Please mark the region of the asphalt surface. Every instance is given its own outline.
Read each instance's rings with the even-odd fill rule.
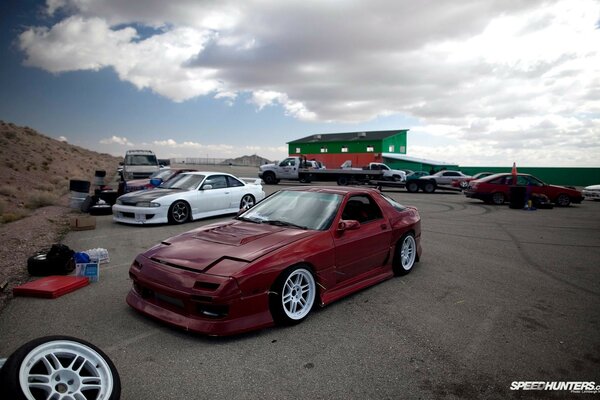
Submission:
[[[600,381],[600,202],[587,201],[564,209],[525,211],[483,204],[457,193],[413,194],[400,190],[386,192],[402,204],[418,206],[422,219],[422,259],[409,275],[384,282],[312,313],[300,326],[276,327],[229,338],[212,338],[184,332],[138,314],[127,306],[124,299],[131,286],[127,271],[134,256],[165,238],[203,225],[230,218],[213,218],[178,226],[130,226],[113,223],[110,216],[98,217],[96,230],[69,233],[63,243],[78,251],[101,246],[109,251],[111,263],[101,266],[100,281],[57,299],[14,298],[0,316],[0,355],[6,356],[23,343],[38,336],[62,334],[79,337],[100,346],[116,364],[122,380],[122,399],[310,399],[553,398],[591,398],[597,395],[562,392],[511,392],[512,381]],[[267,194],[287,185],[265,186]]]

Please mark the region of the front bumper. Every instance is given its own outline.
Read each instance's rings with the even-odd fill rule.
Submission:
[[[586,190],[584,189],[582,192],[583,197],[588,200],[600,200],[600,191]]]
[[[117,222],[132,224],[147,224],[168,223],[168,206],[161,205],[160,207],[144,207],[128,206],[115,204],[112,209],[113,213],[113,220]]]
[[[138,257],[131,266],[129,274],[134,286],[130,291],[126,300],[129,305],[141,313],[182,329],[214,336],[223,336],[236,334],[273,325],[274,323],[269,308],[268,293],[264,292],[245,296],[239,290],[236,279],[182,269],[162,264],[146,258]]]

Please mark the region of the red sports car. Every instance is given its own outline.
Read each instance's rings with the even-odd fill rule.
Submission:
[[[510,187],[513,186],[513,175],[510,173],[501,173],[488,176],[478,180],[474,180],[470,182],[468,187],[464,192],[467,197],[479,199],[488,202],[499,205],[510,200]],[[535,194],[539,194],[547,196],[556,205],[565,207],[573,203],[580,203],[583,199],[582,193],[577,190],[565,187],[546,184],[534,176],[526,174],[517,174],[517,179],[516,186],[527,187],[528,195]]]
[[[168,239],[136,257],[129,272],[134,285],[127,297],[128,304],[142,313],[187,330],[212,335],[229,335],[278,324],[295,324],[306,318],[315,303],[323,306],[352,293],[392,277],[409,273],[421,254],[420,238],[421,234],[420,217],[416,208],[403,206],[373,189],[344,187],[304,187],[278,191],[231,221],[211,224]]]

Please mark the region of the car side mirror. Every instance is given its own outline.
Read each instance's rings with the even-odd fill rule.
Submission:
[[[360,228],[360,222],[356,220],[340,220],[338,224],[338,229],[337,227],[338,232],[343,232],[347,230],[356,230]]]
[[[209,190],[213,188],[213,186],[209,184],[205,185],[203,185],[202,188],[202,190]]]

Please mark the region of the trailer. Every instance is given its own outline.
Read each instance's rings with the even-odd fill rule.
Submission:
[[[321,170],[307,169],[299,169],[298,174],[300,182],[309,183],[315,181],[328,181],[337,182],[338,185],[343,186],[355,184],[367,184],[371,181],[376,180],[384,181],[384,172],[381,170],[359,169],[325,169]]]

